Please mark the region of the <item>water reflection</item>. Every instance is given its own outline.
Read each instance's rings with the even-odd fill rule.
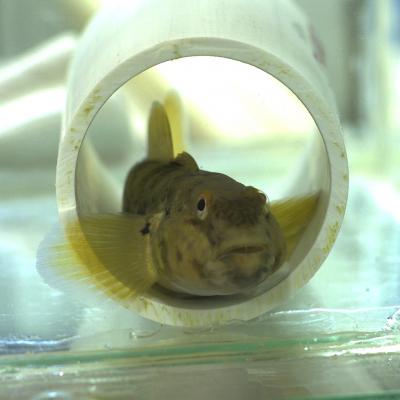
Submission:
[[[196,330],[168,327],[141,318],[124,309],[110,305],[105,308],[89,308],[44,284],[35,269],[35,253],[37,245],[46,231],[57,218],[53,195],[1,200],[0,224],[2,228],[0,250],[0,353],[36,352],[62,350],[70,348],[82,350],[116,348],[149,345],[168,342],[181,343],[202,340],[208,341],[223,337],[232,339],[245,337],[254,338],[311,337],[343,331],[380,331],[387,326],[387,320],[400,306],[400,226],[391,215],[380,209],[362,180],[352,180],[347,215],[336,245],[325,263],[306,287],[301,290],[287,303],[249,323],[234,321],[226,327],[212,327]],[[44,208],[52,212],[43,213]]]

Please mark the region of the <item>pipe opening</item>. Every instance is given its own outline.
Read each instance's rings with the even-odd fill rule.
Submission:
[[[76,171],[76,199],[79,214],[111,212],[121,211],[123,189],[127,173],[132,166],[146,157],[147,149],[146,139],[150,107],[154,101],[164,102],[172,90],[177,93],[183,105],[181,119],[183,130],[184,148],[195,158],[201,169],[223,173],[246,185],[253,186],[266,193],[271,202],[284,198],[320,192],[319,203],[314,215],[290,257],[281,267],[254,290],[246,294],[208,297],[193,297],[175,294],[156,285],[145,295],[156,302],[188,308],[217,308],[240,303],[272,288],[288,276],[304,258],[312,246],[323,224],[330,194],[330,171],[323,142],[312,116],[293,92],[272,76],[257,68],[241,62],[221,57],[195,56],[165,62],[149,69],[133,78],[114,93],[97,114],[89,127],[78,156]]]

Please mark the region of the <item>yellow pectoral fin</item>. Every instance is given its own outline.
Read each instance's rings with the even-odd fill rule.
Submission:
[[[39,272],[49,284],[63,291],[71,291],[77,293],[75,289],[79,286],[80,292],[86,288],[123,302],[141,294],[151,287],[156,282],[156,274],[151,255],[150,240],[150,234],[142,232],[146,224],[144,217],[127,214],[106,214],[104,215],[86,216],[77,220],[69,221],[63,226],[55,227],[47,236],[39,247],[37,258],[37,267]]]
[[[277,219],[286,242],[288,256],[292,253],[300,238],[302,233],[313,216],[318,204],[319,193],[314,193],[312,194],[300,197],[295,197],[281,200],[271,203],[270,209],[272,214]]]

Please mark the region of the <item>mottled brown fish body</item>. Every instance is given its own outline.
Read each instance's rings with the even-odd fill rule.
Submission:
[[[269,211],[265,195],[254,188],[246,186],[223,174],[199,170],[193,158],[188,153],[183,153],[172,162],[145,161],[135,166],[130,172],[126,181],[123,203],[123,210],[129,213],[145,215],[147,221],[142,232],[149,235],[155,267],[158,272],[158,282],[167,288],[175,291],[199,295],[223,295],[241,292],[257,285],[278,268],[284,259],[285,245],[278,223]]]
[[[174,162],[167,163],[158,161],[143,161],[132,168],[126,180],[123,199],[123,211],[141,215],[158,213],[166,210],[171,200],[171,194],[176,192],[173,187],[175,182],[183,179],[192,173],[179,164]]]

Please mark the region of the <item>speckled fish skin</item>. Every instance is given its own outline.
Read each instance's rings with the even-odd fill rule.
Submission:
[[[126,180],[123,203],[123,211],[146,216],[147,225],[143,227],[142,235],[150,235],[151,250],[158,276],[158,283],[168,289],[177,292],[201,296],[237,294],[248,290],[259,284],[275,271],[283,262],[285,255],[285,242],[278,223],[269,210],[265,195],[253,187],[246,186],[223,174],[199,170],[195,161],[189,154],[183,153],[171,162],[151,161],[147,160],[133,167]]]

